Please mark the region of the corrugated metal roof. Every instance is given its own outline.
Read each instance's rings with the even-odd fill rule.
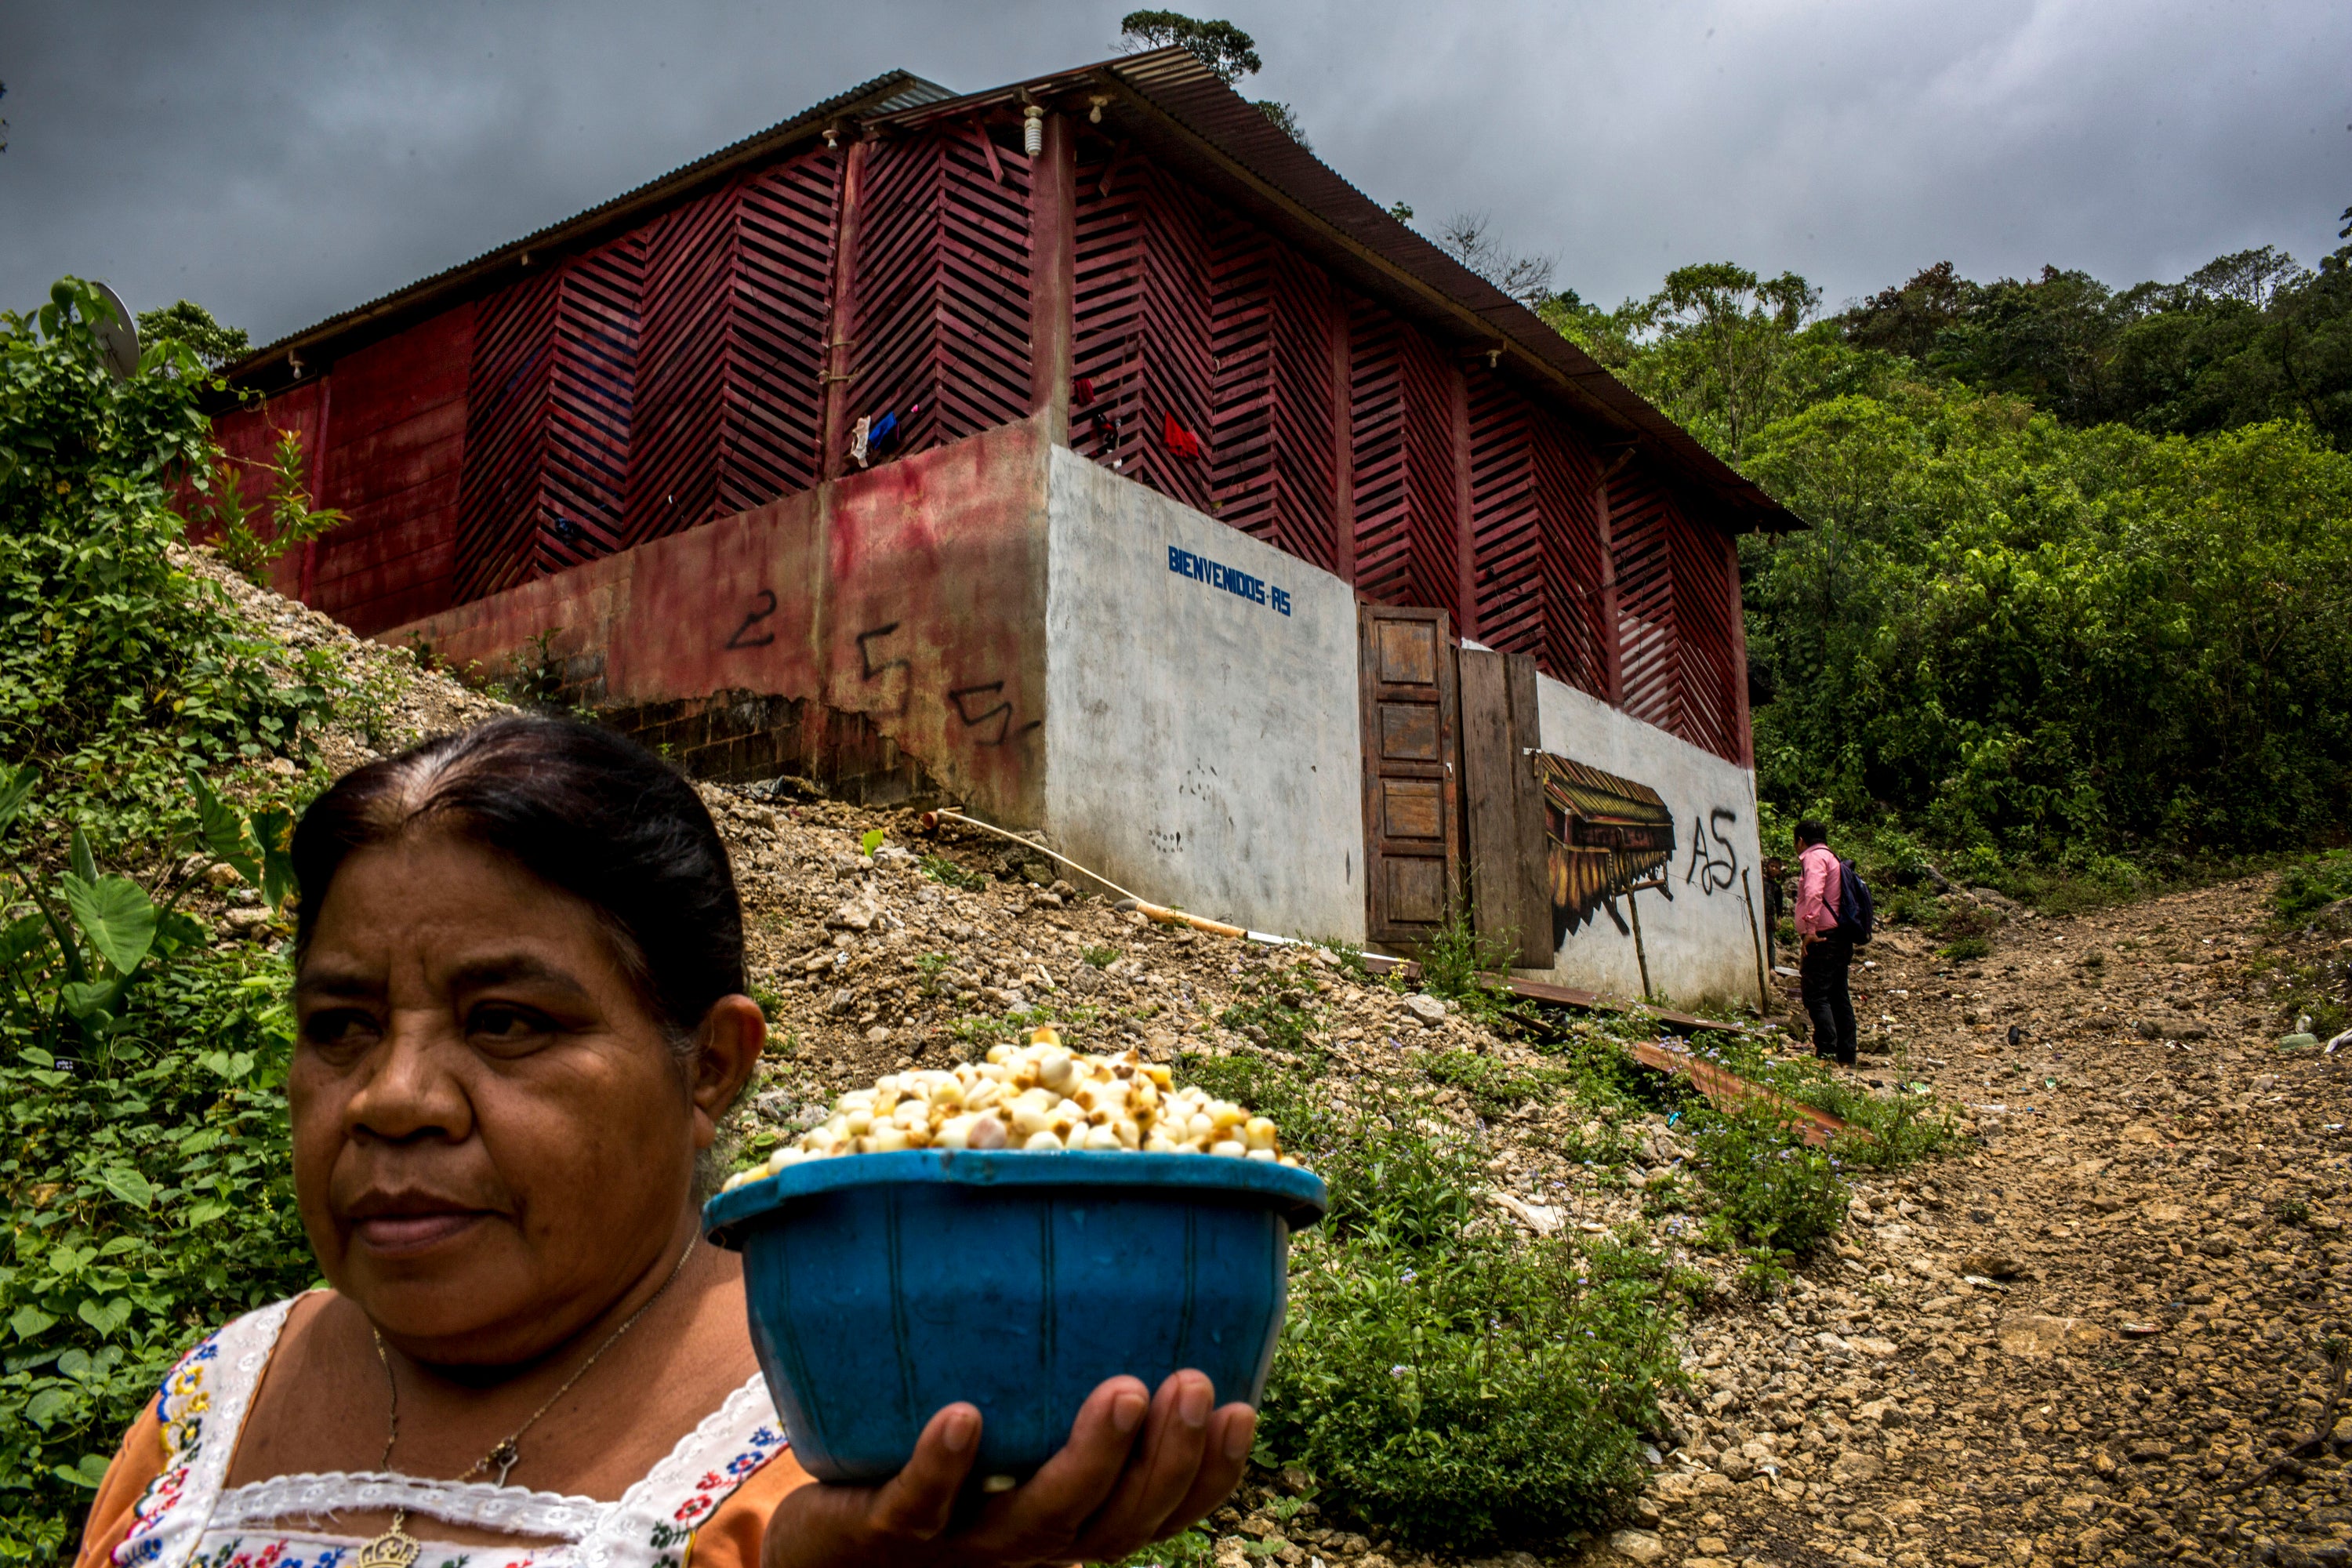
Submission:
[[[886,115],[957,98],[952,90],[902,70],[892,70],[815,105],[785,121],[651,180],[594,207],[254,350],[227,373],[233,380],[247,376],[290,352],[341,336],[352,329],[393,315],[412,315],[484,274],[510,265],[527,253],[576,243],[653,207],[681,200],[706,184],[815,134],[828,120],[852,114],[861,117]]]
[[[892,71],[572,217],[263,347],[231,370],[232,380],[263,382],[294,352],[416,318],[518,262],[529,252],[573,246],[690,196],[724,176],[813,136],[831,119],[853,116],[869,126],[901,130],[977,109],[1085,95],[1101,103],[1115,130],[1136,131],[1190,161],[1333,261],[1360,289],[1386,295],[1459,335],[1467,348],[1497,352],[1521,374],[1608,426],[1767,531],[1805,525],[1520,303],[1396,218],[1286,134],[1188,50],[1171,47],[1116,58],[964,96],[904,71]]]

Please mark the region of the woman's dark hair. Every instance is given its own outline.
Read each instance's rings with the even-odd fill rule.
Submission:
[[[724,846],[701,799],[678,772],[635,743],[598,728],[555,719],[516,716],[498,719],[463,734],[441,737],[347,773],[307,809],[291,838],[291,859],[299,891],[296,952],[305,955],[332,880],[349,855],[421,828],[450,832],[503,857],[593,907],[644,1000],[677,1047],[687,1044],[715,1001],[747,989],[740,906]]]

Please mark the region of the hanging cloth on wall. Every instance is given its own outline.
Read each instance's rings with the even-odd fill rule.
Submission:
[[[869,416],[859,417],[852,426],[849,457],[861,469],[886,455],[898,445],[904,433],[905,424],[896,411],[887,411],[877,417]],[[911,422],[920,412],[922,406],[919,402],[907,410],[906,422]]]
[[[1164,440],[1171,455],[1181,459],[1202,460],[1205,452],[1197,436],[1179,425],[1171,415],[1164,415]]]

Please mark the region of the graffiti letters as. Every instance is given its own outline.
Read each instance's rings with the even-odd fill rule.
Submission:
[[[1726,824],[1736,825],[1739,819],[1736,811],[1717,806],[1710,811],[1705,835],[1695,816],[1691,849],[1683,881],[1687,886],[1695,883],[1703,894],[1710,895],[1731,889],[1738,880],[1739,867],[1734,842],[1723,832]]]

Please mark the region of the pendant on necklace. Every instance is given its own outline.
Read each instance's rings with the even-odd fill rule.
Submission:
[[[493,1465],[498,1467],[499,1473],[495,1484],[503,1487],[511,1469],[520,1460],[519,1446],[513,1436],[501,1441],[485,1458],[484,1468]]]
[[[411,1568],[421,1553],[423,1544],[404,1532],[404,1510],[396,1511],[391,1526],[383,1532],[362,1545],[354,1558],[353,1568]]]

